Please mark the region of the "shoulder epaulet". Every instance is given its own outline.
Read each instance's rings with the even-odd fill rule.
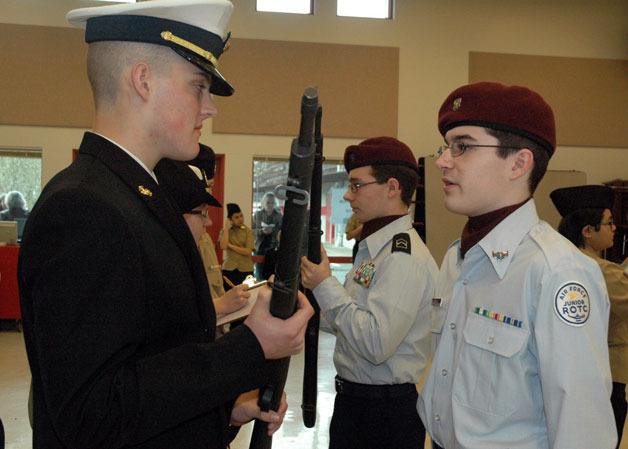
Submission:
[[[411,255],[411,242],[410,237],[408,233],[399,233],[394,236],[392,240],[392,244],[391,253],[398,252],[404,252]]]

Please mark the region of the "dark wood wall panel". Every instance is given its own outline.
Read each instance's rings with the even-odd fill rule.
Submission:
[[[320,100],[323,106],[323,131],[326,136],[335,137],[360,138],[381,135],[397,136],[399,65],[399,48],[240,39],[233,39],[232,48],[221,59],[220,70],[235,87],[236,92],[232,98],[216,98],[220,114],[214,119],[213,131],[219,133],[293,135],[297,132],[299,124],[299,101],[306,86],[318,86]]]
[[[553,108],[556,117],[558,145],[566,146],[586,146],[624,148],[628,146],[628,60],[592,59],[471,52],[469,59],[469,82],[476,82],[485,80],[527,86],[539,92]]]
[[[0,99],[0,124],[17,125],[75,127],[91,127],[93,118],[93,102],[86,73],[85,62],[87,46],[83,40],[84,31],[78,29],[7,24],[0,24]]]

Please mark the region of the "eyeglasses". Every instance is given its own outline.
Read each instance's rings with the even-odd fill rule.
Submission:
[[[379,183],[376,179],[375,181],[367,182],[350,182],[348,188],[352,193],[356,193],[357,192],[363,187],[372,184]]]
[[[522,149],[519,147],[506,146],[498,145],[491,145],[471,144],[467,144],[460,142],[454,142],[449,145],[444,145],[440,146],[437,150],[437,156],[441,157],[447,149],[449,149],[452,157],[457,157],[461,156],[464,152],[470,148],[479,147],[493,148],[516,149]]]
[[[614,221],[615,220],[611,219],[607,222],[602,222],[601,221],[600,226],[607,225],[611,226],[611,227],[615,225]]]
[[[208,218],[209,216],[209,214],[208,209],[204,209],[202,210],[192,210],[187,212],[187,214],[196,215],[200,215],[204,218]]]

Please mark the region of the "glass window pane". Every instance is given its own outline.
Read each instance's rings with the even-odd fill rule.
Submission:
[[[387,19],[391,18],[391,0],[337,0],[337,15],[340,16],[357,17],[374,18]]]
[[[276,12],[307,14],[312,14],[312,0],[257,0],[257,11]]]
[[[354,240],[348,241],[345,236],[345,228],[348,220],[351,215],[351,209],[348,202],[343,199],[343,195],[348,187],[348,178],[342,161],[326,160],[323,165],[323,177],[321,207],[321,227],[323,232],[322,239],[324,247],[330,257],[351,257]],[[253,201],[252,210],[254,214],[263,208],[262,201],[265,193],[273,191],[276,186],[286,184],[288,172],[288,159],[264,158],[254,158],[253,165]],[[283,213],[284,201],[278,200],[278,209]]]
[[[0,220],[5,220],[18,221],[18,237],[21,237],[23,226],[22,220],[25,221],[23,210],[30,211],[41,193],[41,151],[30,149],[18,149],[0,148],[0,197],[2,197]],[[21,207],[22,200],[16,200],[20,206],[13,209],[8,208],[10,205],[6,203],[7,194],[14,191],[19,192],[25,201],[25,209]],[[20,197],[14,194],[10,196],[14,199]]]

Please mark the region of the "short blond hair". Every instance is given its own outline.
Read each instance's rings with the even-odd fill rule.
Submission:
[[[115,41],[94,42],[88,46],[87,61],[87,74],[91,86],[96,109],[113,105],[119,93],[121,76],[127,67],[140,61],[146,62],[158,73],[163,73],[169,68],[173,57],[178,57],[170,48],[158,45],[146,43]]]

